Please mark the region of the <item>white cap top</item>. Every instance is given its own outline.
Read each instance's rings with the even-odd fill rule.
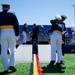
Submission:
[[[62,17],[60,15],[56,15],[55,18],[55,19],[60,20],[62,20]]]

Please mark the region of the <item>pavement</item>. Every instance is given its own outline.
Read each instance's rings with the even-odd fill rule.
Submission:
[[[30,45],[27,44],[23,45],[19,45],[16,51],[16,62],[21,63],[26,63],[24,62],[28,63],[31,63],[32,61],[32,44]],[[51,51],[50,53],[51,49],[51,46],[49,45],[38,45],[38,52],[39,62],[46,63],[46,62],[49,63],[50,61],[51,53],[50,55]]]

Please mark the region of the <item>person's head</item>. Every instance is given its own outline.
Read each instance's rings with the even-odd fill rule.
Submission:
[[[65,19],[67,19],[67,16],[63,15],[61,15],[62,19],[63,22]]]
[[[59,15],[56,15],[55,18],[59,23],[62,19],[63,18]]]
[[[10,8],[10,4],[1,4],[2,6],[2,10],[7,10],[7,12]]]
[[[57,20],[62,20],[62,17],[60,15],[56,15],[55,18]]]
[[[24,23],[24,26],[27,26],[27,23]]]
[[[36,24],[36,23],[34,23],[33,25],[35,28]]]

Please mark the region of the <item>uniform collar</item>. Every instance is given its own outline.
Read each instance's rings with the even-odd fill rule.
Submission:
[[[7,12],[9,10],[4,10],[1,12]]]

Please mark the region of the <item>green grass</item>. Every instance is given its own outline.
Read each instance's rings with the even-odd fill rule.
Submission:
[[[65,65],[63,65],[59,66],[55,65],[52,67],[47,67],[48,63],[42,63],[40,64],[43,71],[43,75],[75,75],[75,54],[65,54],[64,58],[65,62]],[[29,75],[30,71],[29,73],[30,67],[30,63],[16,63],[15,68],[16,66],[17,71],[13,73],[7,74],[10,75]],[[1,60],[1,55],[0,58],[0,72],[4,71],[3,70],[3,68]]]
[[[41,66],[43,69],[43,75],[75,75],[75,54],[66,54],[65,57],[64,55],[65,65],[58,66],[56,65],[52,67],[47,67],[47,64],[41,64]]]

